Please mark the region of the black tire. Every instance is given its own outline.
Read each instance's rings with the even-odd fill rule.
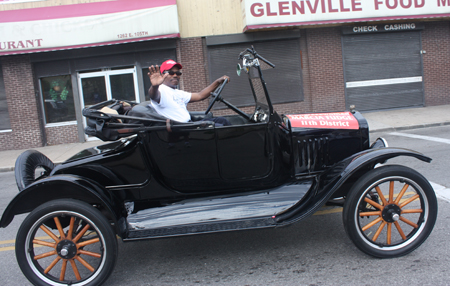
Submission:
[[[380,258],[391,258],[405,255],[413,251],[425,241],[433,229],[437,216],[438,207],[435,192],[429,183],[421,174],[407,167],[395,165],[389,165],[376,168],[363,175],[352,187],[347,197],[343,212],[343,221],[346,232],[355,245],[362,251],[372,256]]]
[[[15,250],[18,263],[23,273],[33,285],[102,285],[113,271],[117,256],[117,239],[107,219],[97,209],[86,203],[71,199],[61,199],[48,202],[38,207],[29,214],[23,222],[17,234]],[[66,227],[62,226],[60,230],[47,227],[45,221],[52,220],[57,225],[60,218],[70,218],[70,223]]]
[[[28,150],[19,155],[15,163],[15,176],[17,185],[20,192],[36,180],[35,172],[38,167],[42,167],[45,171],[45,175],[48,175],[54,169],[54,165],[52,161],[46,156],[40,152],[35,150]]]

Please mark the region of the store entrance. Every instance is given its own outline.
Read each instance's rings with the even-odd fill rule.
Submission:
[[[78,73],[78,82],[80,93],[81,107],[82,109],[101,102],[112,99],[121,99],[139,102],[139,92],[136,72],[136,68],[131,68],[129,69],[111,70],[109,69],[96,72],[82,73]],[[87,140],[93,140],[93,137],[85,135]],[[86,119],[83,120],[84,127],[86,127]]]

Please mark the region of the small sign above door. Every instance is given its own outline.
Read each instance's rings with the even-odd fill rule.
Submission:
[[[366,25],[362,25],[346,26],[342,27],[342,34],[358,34],[373,33],[392,32],[407,31],[424,30],[424,23],[393,23],[391,24],[382,24]]]

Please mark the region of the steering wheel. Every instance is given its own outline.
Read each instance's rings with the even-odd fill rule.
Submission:
[[[210,111],[216,102],[221,99],[221,97],[220,95],[224,87],[228,81],[228,79],[225,79],[222,84],[217,87],[210,95],[214,97],[212,101],[209,105],[205,112],[205,115],[207,115]]]

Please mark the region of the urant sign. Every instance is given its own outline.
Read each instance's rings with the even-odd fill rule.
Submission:
[[[179,28],[177,18],[177,11],[176,0],[143,1],[139,0],[115,0],[117,1],[98,2],[24,9],[20,10],[10,10],[0,11],[0,55],[6,55],[96,46],[166,38],[172,38],[179,37]],[[149,18],[158,23],[170,18],[176,19],[163,25],[148,25]]]
[[[242,0],[241,2],[246,26],[245,30],[277,26],[290,26],[314,24],[339,23],[376,20],[403,19],[425,18],[436,17],[450,16],[450,0],[298,0],[294,1],[278,0]]]

